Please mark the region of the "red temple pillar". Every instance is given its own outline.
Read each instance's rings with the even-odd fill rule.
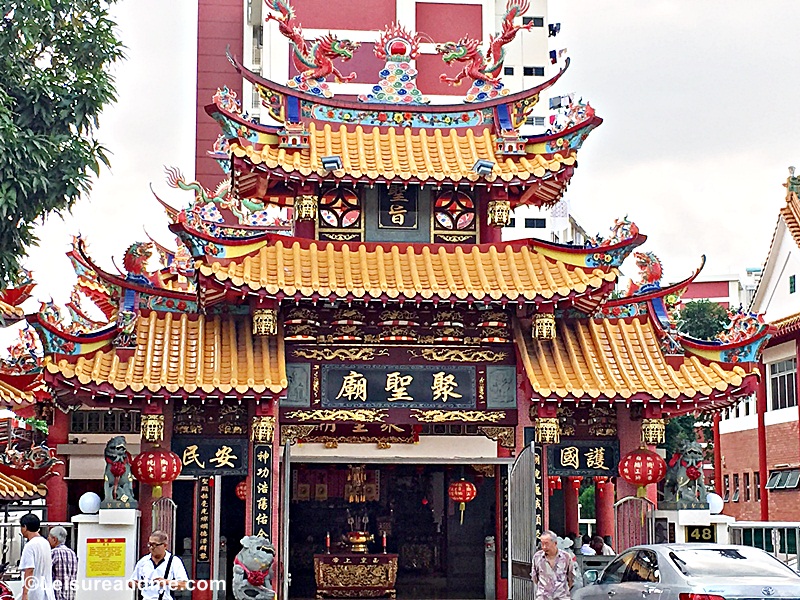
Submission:
[[[615,532],[614,503],[615,499],[614,497],[615,487],[613,481],[608,477],[595,477],[595,505],[596,535],[605,536],[613,536]]]
[[[630,408],[619,406],[617,409],[617,430],[620,446],[620,457],[624,457],[628,453],[641,447],[641,434],[639,422],[630,420]],[[621,498],[631,496],[636,496],[638,487],[618,477],[617,486],[618,496]]]
[[[66,462],[55,466],[52,470],[57,475],[47,480],[47,493],[46,498],[47,520],[53,522],[65,522],[69,520],[68,509],[68,490],[65,478],[67,473]],[[48,445],[52,448],[57,448],[58,444],[68,444],[68,438],[70,417],[57,408],[53,408],[52,424],[49,425],[48,434]]]
[[[579,476],[569,476],[563,492],[564,498],[565,520],[565,533],[572,532],[579,533],[579,493],[581,484],[583,477]]]
[[[720,422],[721,418],[719,412],[713,414],[713,432],[714,454],[714,489],[715,493],[721,496],[723,495],[722,486],[722,453],[720,433]]]
[[[757,439],[760,480],[759,484],[760,492],[760,517],[762,521],[769,521],[769,500],[766,485],[768,479],[765,416],[767,405],[766,376],[766,370],[765,365],[759,363],[760,377],[756,395],[757,429]]]

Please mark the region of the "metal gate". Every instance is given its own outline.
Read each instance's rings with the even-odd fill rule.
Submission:
[[[177,540],[175,540],[175,517],[177,505],[171,498],[163,497],[154,502],[152,506],[152,530],[160,530],[165,532],[169,538],[169,542],[172,546],[172,553],[180,554],[182,548],[178,546]]]
[[[531,566],[536,543],[535,536],[535,454],[531,446],[526,446],[510,468],[509,481],[509,555],[510,574],[509,599],[518,600],[534,600],[534,589],[531,577]]]
[[[647,498],[633,497],[624,497],[614,504],[615,524],[615,530],[614,547],[618,553],[632,546],[655,543],[655,529],[654,516],[655,504]]]
[[[281,507],[280,515],[281,529],[281,540],[279,561],[280,565],[281,589],[281,594],[278,600],[287,600],[289,596],[290,575],[289,568],[289,517],[291,490],[291,444],[287,441],[284,445],[283,454],[281,462],[282,476],[280,495]]]

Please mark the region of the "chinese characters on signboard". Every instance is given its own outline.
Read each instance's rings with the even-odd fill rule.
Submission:
[[[408,365],[402,366],[380,365],[322,365],[322,406],[328,408],[354,407],[365,408],[475,408],[476,403],[475,386],[476,371],[474,366],[450,366]]]
[[[272,471],[271,446],[266,444],[256,444],[253,448],[254,457],[252,474],[253,496],[253,534],[266,538],[270,538]]]
[[[247,475],[248,441],[244,438],[201,438],[194,436],[174,436],[172,442],[172,450],[182,459],[182,475],[202,476],[207,475]]]
[[[543,516],[544,512],[543,507],[544,500],[543,491],[542,452],[542,447],[539,445],[534,445],[532,449],[534,456],[534,492],[535,506],[534,513],[535,517],[534,524],[534,539],[538,540],[543,530]]]
[[[126,538],[88,538],[86,542],[86,577],[125,577],[126,573],[125,563],[126,557]]]
[[[418,223],[418,189],[414,186],[406,187],[399,185],[391,185],[381,189],[379,195],[379,227],[395,229],[417,229]]]
[[[210,532],[212,508],[211,490],[212,490],[210,477],[200,477],[197,482],[197,538],[196,561],[196,572],[195,576],[199,579],[207,579],[203,575],[207,568],[210,574]]]
[[[590,440],[562,441],[559,445],[548,445],[548,473],[552,475],[577,476],[608,476],[613,477],[617,475],[617,466],[619,462],[619,441],[615,440]]]

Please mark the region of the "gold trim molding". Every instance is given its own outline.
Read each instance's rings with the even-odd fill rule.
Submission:
[[[280,430],[281,446],[287,442],[291,445],[295,444],[298,440],[307,438],[316,428],[316,425],[281,425]]]
[[[420,422],[427,423],[438,423],[451,421],[470,422],[479,422],[486,421],[495,423],[504,419],[507,414],[503,411],[492,412],[461,410],[433,410],[411,409],[411,416]]]
[[[500,443],[501,447],[508,448],[515,448],[515,427],[499,427],[483,426],[478,428],[478,431],[488,438]]]
[[[304,411],[298,410],[287,413],[287,417],[291,419],[296,419],[300,421],[352,421],[365,423],[374,422],[384,422],[388,415],[387,410],[359,409],[352,410],[342,409],[327,410],[321,409]]]
[[[251,441],[258,443],[272,443],[274,438],[275,422],[275,417],[271,416],[256,416],[252,418],[251,431]]]
[[[507,359],[508,355],[506,351],[483,350],[477,349],[433,348],[425,348],[421,350],[413,349],[409,350],[410,356],[419,357],[429,361],[440,362],[499,362]]]
[[[322,360],[326,361],[335,360],[348,360],[352,361],[371,360],[376,356],[388,356],[388,349],[384,348],[380,349],[368,348],[341,348],[333,349],[329,348],[315,349],[308,349],[305,348],[293,350],[293,356],[300,358],[305,358],[311,360]]]

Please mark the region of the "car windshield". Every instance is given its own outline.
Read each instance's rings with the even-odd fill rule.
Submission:
[[[681,549],[670,552],[670,557],[677,567],[684,575],[692,577],[711,576],[723,578],[782,577],[792,576],[800,577],[789,568],[771,556],[756,548],[738,547],[740,548],[713,548]]]

